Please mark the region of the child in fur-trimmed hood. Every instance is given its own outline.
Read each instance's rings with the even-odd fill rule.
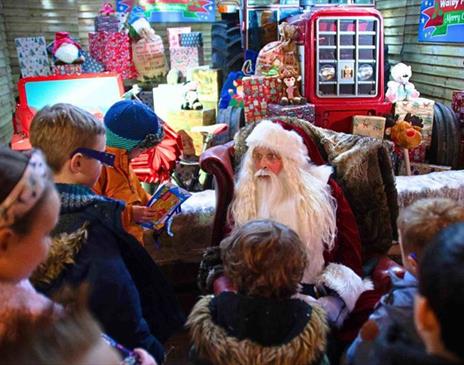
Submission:
[[[308,297],[298,296],[298,287],[308,261],[306,250],[298,235],[288,227],[270,220],[254,220],[240,227],[221,243],[221,253],[224,264],[225,273],[237,290],[236,292],[224,292],[216,296],[206,296],[199,300],[191,312],[187,324],[190,329],[192,343],[191,360],[196,364],[235,365],[240,364],[309,365],[326,363],[325,349],[328,329],[324,311]]]

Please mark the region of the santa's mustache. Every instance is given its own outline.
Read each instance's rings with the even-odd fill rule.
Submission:
[[[276,176],[273,172],[267,169],[259,169],[259,170],[255,172],[254,176],[257,177],[267,177]]]

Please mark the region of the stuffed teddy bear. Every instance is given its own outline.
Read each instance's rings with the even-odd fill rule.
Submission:
[[[399,63],[392,67],[391,72],[391,78],[394,80],[387,82],[388,89],[386,95],[387,100],[394,103],[394,102],[406,100],[412,100],[418,98],[420,94],[415,88],[413,83],[409,82],[409,80],[412,74],[411,67],[402,63]]]
[[[186,110],[199,110],[203,109],[203,106],[199,100],[198,95],[197,88],[197,84],[194,82],[189,82],[186,86],[186,91],[184,96],[185,102],[181,105],[181,109]]]
[[[301,77],[295,69],[291,68],[281,69],[280,75],[280,79],[278,81],[283,83],[283,87],[284,93],[280,101],[281,105],[296,104],[302,104],[306,103],[306,98],[302,97],[299,91],[299,82],[301,79]]]

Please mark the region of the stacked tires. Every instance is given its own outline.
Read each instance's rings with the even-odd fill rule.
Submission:
[[[241,41],[241,34],[239,24],[233,21],[227,20],[223,20],[212,25],[212,64],[214,68],[219,68],[223,70],[224,81],[230,71],[237,71],[241,69],[244,61],[243,56],[243,51]]]

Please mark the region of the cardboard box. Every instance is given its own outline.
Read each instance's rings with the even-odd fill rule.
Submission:
[[[203,139],[202,135],[199,133],[192,133],[191,128],[195,126],[210,125],[215,123],[215,109],[204,109],[202,110],[181,110],[168,113],[168,117],[166,121],[169,125],[171,127],[176,131],[184,130],[192,137],[196,155],[200,155],[202,151]]]
[[[423,98],[418,98],[411,101],[399,101],[395,103],[395,114],[399,115],[400,119],[405,117],[407,113],[412,113],[410,114],[422,118],[423,127],[422,130],[422,137],[423,143],[426,147],[430,146],[432,137],[432,132],[434,112],[434,101],[429,99]]]
[[[371,137],[381,139],[385,138],[384,137],[386,118],[382,117],[374,116],[366,116],[353,116],[353,134]]]
[[[191,75],[192,81],[196,82],[198,86],[197,90],[199,99],[201,103],[211,105],[211,103],[218,104],[220,97],[221,86],[222,78],[222,71],[219,69],[206,69],[199,68],[193,69]]]

